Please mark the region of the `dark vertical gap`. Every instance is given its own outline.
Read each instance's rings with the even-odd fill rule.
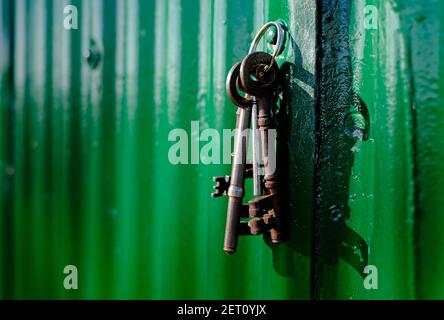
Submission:
[[[315,41],[316,47],[315,83],[315,97],[316,101],[315,106],[315,153],[314,157],[315,161],[314,167],[313,190],[313,207],[312,242],[311,273],[311,290],[310,295],[312,300],[318,300],[320,296],[318,288],[318,280],[319,276],[318,259],[319,234],[320,218],[319,208],[317,196],[318,194],[318,187],[320,183],[319,175],[317,174],[319,167],[319,158],[321,142],[322,137],[320,133],[321,127],[321,95],[322,73],[322,30],[322,16],[323,0],[316,0],[316,37]]]
[[[413,67],[412,47],[411,38],[411,27],[407,34],[406,38],[407,44],[407,66],[409,82],[409,98],[411,118],[411,130],[412,134],[411,138],[412,152],[412,164],[413,184],[414,226],[413,234],[414,242],[414,281],[415,299],[421,298],[418,286],[420,282],[420,275],[418,271],[418,261],[420,261],[420,245],[416,242],[419,238],[420,234],[419,222],[422,216],[420,205],[420,201],[419,172],[418,163],[419,165],[418,152],[418,135],[417,122],[416,99],[415,101],[416,91]]]
[[[14,147],[14,126],[14,111],[15,107],[14,74],[15,70],[14,65],[15,39],[15,8],[14,1],[7,1],[8,5],[8,10],[9,17],[8,21],[9,27],[8,33],[9,41],[9,63],[8,86],[9,93],[8,97],[9,101],[7,117],[7,126],[6,130],[8,138],[6,145],[7,151],[6,149],[7,163],[13,168],[15,168]],[[4,233],[5,234],[3,243],[5,251],[3,263],[4,265],[4,274],[2,275],[5,283],[4,290],[4,297],[7,299],[12,299],[14,290],[13,286],[14,272],[14,256],[12,248],[14,248],[13,220],[14,210],[14,202],[13,198],[14,192],[14,180],[13,175],[7,177],[8,193],[8,197],[5,202]]]
[[[352,218],[349,203],[349,189],[354,159],[352,148],[358,139],[345,129],[346,120],[355,104],[359,104],[360,112],[369,122],[367,109],[361,98],[355,94],[352,86],[353,76],[349,38],[350,13],[352,0],[322,0],[317,3],[317,15],[316,100],[316,139],[313,210],[314,211],[313,248],[314,261],[312,267],[313,299],[319,299],[327,297],[337,297],[339,287],[334,274],[324,274],[324,266],[336,267],[340,259],[344,261],[361,274],[367,260],[368,246],[364,239],[354,230],[346,224]],[[348,248],[360,248],[358,253]]]

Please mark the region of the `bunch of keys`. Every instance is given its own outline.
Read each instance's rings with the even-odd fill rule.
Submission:
[[[275,116],[276,92],[279,80],[279,68],[275,60],[276,56],[282,50],[285,34],[283,25],[279,22],[270,22],[263,26],[253,41],[249,53],[240,63],[236,63],[228,73],[226,84],[227,93],[231,101],[238,107],[236,124],[232,170],[231,176],[213,177],[215,183],[213,197],[228,196],[228,203],[224,245],[224,251],[228,254],[236,253],[239,235],[259,235],[269,232],[272,243],[279,243],[283,241],[281,222],[281,213],[279,208],[278,183],[276,167],[275,134]],[[257,51],[256,48],[261,38],[270,27],[275,27],[277,32],[277,39],[273,54]],[[256,198],[249,201],[247,205],[243,203],[245,192],[245,178],[253,178],[253,193]],[[252,162],[247,161],[250,124],[252,137]],[[243,97],[238,91],[245,92]]]

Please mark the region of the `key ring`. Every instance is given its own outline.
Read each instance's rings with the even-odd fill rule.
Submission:
[[[254,38],[249,50],[249,53],[256,51],[257,47],[261,39],[268,29],[272,27],[273,26],[276,28],[277,32],[277,39],[274,51],[272,55],[272,58],[270,63],[263,72],[267,72],[272,66],[275,61],[275,59],[278,54],[282,49],[282,47],[284,44],[285,31],[281,23],[276,21],[272,22],[270,22],[266,24],[262,27]]]

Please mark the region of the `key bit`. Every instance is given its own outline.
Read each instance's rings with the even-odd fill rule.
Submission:
[[[262,196],[255,199],[249,201],[249,216],[252,217],[261,217],[268,213],[268,211],[273,209],[273,195],[269,194],[269,195]]]
[[[248,222],[248,225],[250,229],[251,235],[258,235],[263,234],[266,230],[267,227],[264,221],[264,219],[260,218],[256,218],[251,220]]]
[[[231,177],[229,176],[216,176],[218,177],[213,177],[213,182],[214,180],[215,184],[213,187],[214,191],[211,195],[213,198],[220,197],[227,195],[228,190],[230,183]]]

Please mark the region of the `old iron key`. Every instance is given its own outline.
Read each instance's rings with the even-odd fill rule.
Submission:
[[[261,203],[265,203],[272,198],[272,213],[270,218],[272,218],[271,239],[273,243],[278,243],[282,242],[281,221],[278,194],[278,186],[276,168],[276,155],[274,143],[274,138],[270,139],[269,130],[274,128],[271,113],[271,108],[274,102],[274,95],[277,84],[279,70],[272,56],[264,52],[253,52],[243,59],[240,69],[240,79],[243,87],[247,93],[254,96],[257,102],[258,114],[258,126],[260,134],[260,139],[265,175],[264,177],[265,185],[268,195],[261,197],[250,202],[250,216],[254,216],[258,212],[254,209],[260,210],[267,207],[267,205],[261,206]],[[267,218],[267,214],[263,217]]]
[[[258,114],[256,97],[247,95],[251,100],[251,112],[252,146],[252,168],[253,188],[253,192],[254,196],[258,196],[262,195],[263,191],[263,166],[260,162],[261,156],[261,148],[260,139],[258,135]],[[237,88],[245,92],[246,91],[239,77],[237,77],[236,84]]]
[[[240,235],[256,235],[263,234],[267,231],[271,231],[271,239],[275,244],[282,241],[277,179],[275,171],[276,164],[274,144],[275,138],[270,138],[270,132],[273,127],[273,116],[271,108],[275,102],[279,69],[275,61],[276,56],[282,52],[285,40],[285,25],[280,21],[268,22],[261,28],[251,44],[248,56],[240,63],[234,65],[227,76],[226,87],[227,93],[232,102],[238,106],[236,117],[236,128],[234,148],[234,157],[232,165],[232,175],[212,178],[216,182],[215,191],[211,196],[215,197],[228,196],[228,204],[224,243],[224,251],[229,254],[235,253]],[[256,52],[257,45],[267,30],[273,27],[277,29],[277,37],[272,56],[263,52]],[[243,199],[245,195],[244,182],[246,178],[253,178],[253,194],[258,197],[249,201],[247,205],[243,204]],[[253,156],[252,163],[247,163],[247,149],[249,135],[250,121],[253,128],[252,140],[253,144]],[[240,91],[245,92],[245,96],[240,95]]]
[[[239,75],[240,63],[234,65],[228,74],[226,84],[227,93],[232,102],[238,106],[234,147],[234,155],[232,165],[232,170],[229,187],[227,191],[228,203],[226,223],[224,243],[224,251],[229,254],[232,254],[236,251],[241,223],[241,217],[243,205],[245,175],[247,164],[248,128],[250,128],[251,112],[251,97],[243,97],[237,92],[237,84]]]

